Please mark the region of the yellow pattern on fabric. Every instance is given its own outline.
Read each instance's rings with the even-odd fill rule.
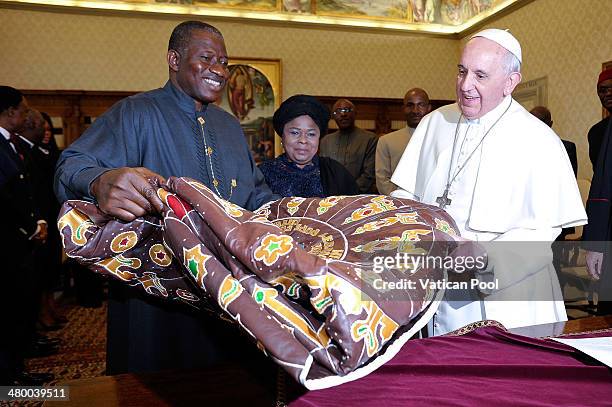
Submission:
[[[127,231],[118,234],[111,242],[110,247],[113,252],[118,254],[123,253],[128,250],[134,247],[138,241],[138,235],[133,231]]]
[[[227,275],[223,280],[219,288],[218,298],[218,302],[224,310],[228,310],[228,306],[236,299],[241,295],[244,290],[242,286],[239,281],[230,275]]]
[[[305,201],[305,198],[297,197],[293,197],[287,204],[287,210],[290,215],[294,215],[297,210],[298,210],[301,203]]]
[[[256,302],[261,305],[272,311],[283,320],[288,323],[289,327],[298,331],[314,343],[322,347],[326,347],[330,344],[330,339],[325,330],[321,329],[318,332],[313,329],[306,319],[277,299],[279,295],[278,291],[274,288],[265,288],[256,285],[252,295]]]
[[[137,269],[141,266],[141,260],[137,258],[127,258],[120,254],[116,256],[99,261],[94,264],[101,266],[107,270],[112,274],[125,281],[130,281],[137,277],[137,275],[127,270],[123,270],[122,268],[126,268]]]
[[[190,273],[197,283],[201,288],[205,288],[203,280],[208,273],[205,263],[213,256],[203,254],[199,245],[197,245],[189,249],[183,248],[184,266],[188,269]]]
[[[135,278],[143,287],[145,291],[149,294],[154,294],[152,289],[156,289],[163,297],[168,297],[168,293],[161,283],[161,281],[154,272],[144,272],[142,276]]]
[[[317,209],[317,215],[321,215],[326,212],[332,207],[336,205],[339,201],[347,197],[343,196],[330,196],[319,201],[319,205]]]
[[[160,244],[153,244],[150,248],[148,253],[152,261],[158,265],[162,267],[166,267],[170,265],[172,261],[172,256],[168,250],[166,249],[164,245]]]
[[[362,226],[358,227],[352,235],[362,234],[362,233],[375,231],[385,227],[391,226],[399,222],[402,224],[418,224],[417,220],[418,216],[416,212],[412,212],[408,213],[398,213],[393,216],[384,218],[379,220],[367,223]]]
[[[392,210],[397,209],[393,201],[387,197],[380,195],[382,196],[377,196],[371,199],[371,202],[367,204],[363,207],[352,212],[351,216],[348,217],[344,220],[343,225],[359,221],[366,218],[383,212]]]
[[[294,299],[298,299],[301,287],[301,283],[297,281],[299,277],[292,273],[287,273],[289,274],[282,275],[270,281],[270,284],[278,286],[282,289],[282,293]]]
[[[446,233],[453,236],[457,236],[457,232],[450,225],[447,221],[436,218],[434,218],[435,223],[436,225],[436,229]]]
[[[359,315],[364,307],[363,304],[370,301],[363,292],[343,278],[333,274],[329,273],[324,275],[305,277],[304,280],[312,292],[318,293],[309,300],[317,312],[321,314],[330,306],[334,304],[332,294],[332,290],[338,291],[337,302],[345,314]]]
[[[410,230],[405,230],[401,236],[392,236],[379,240],[371,241],[353,248],[351,250],[355,252],[374,253],[375,251],[392,250],[399,249],[398,251],[402,253],[421,254],[427,253],[425,250],[416,248],[413,243],[421,240],[420,236],[431,234],[432,230],[420,229],[412,229]]]
[[[270,266],[276,262],[280,256],[288,254],[293,248],[293,239],[291,236],[285,235],[268,234],[264,238],[254,252],[254,257],[256,260],[263,261],[265,265]]]
[[[372,302],[368,302],[364,308],[367,314],[366,319],[355,321],[351,326],[351,337],[356,342],[364,340],[368,357],[372,357],[391,337],[395,331],[399,328],[399,324],[384,313],[376,303]]]
[[[173,195],[171,193],[166,190],[162,188],[158,188],[157,190],[157,194],[161,201],[162,200],[168,207],[169,205],[168,200],[168,196]]]
[[[64,236],[62,232],[65,227],[68,227],[70,231],[71,240],[75,245],[84,246],[87,242],[86,232],[93,230],[99,228],[83,213],[75,209],[71,209],[58,220],[57,224],[63,240]],[[65,242],[62,246],[66,247]]]

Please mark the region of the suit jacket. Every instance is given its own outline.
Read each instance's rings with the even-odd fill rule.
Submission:
[[[602,274],[599,284],[599,301],[612,301],[612,253],[612,245],[610,241],[612,236],[612,120],[608,120],[604,135],[601,141],[601,148],[598,154],[586,207],[588,223],[583,230],[583,247],[588,250],[605,253],[602,268]]]
[[[569,158],[575,177],[577,177],[578,166],[577,163],[577,156],[576,147],[575,143],[561,139],[562,142],[565,148]],[[568,228],[563,228],[561,233],[556,240],[564,240],[566,236],[575,232],[575,227],[570,227]]]
[[[57,160],[57,155],[52,154],[49,150],[43,148],[36,144],[31,144],[21,139],[21,146],[28,152],[25,158],[25,165],[31,177],[35,202],[40,214],[48,223],[50,227],[55,224],[60,209],[60,205],[55,196],[53,189],[53,184],[55,167]]]
[[[577,178],[578,165],[577,164],[577,154],[576,147],[575,143],[565,140],[561,139],[563,140],[561,140],[566,150],[571,163],[574,174]]]
[[[3,231],[9,246],[7,252],[14,256],[24,255],[30,246],[29,237],[37,230],[37,221],[42,219],[40,212],[35,201],[34,189],[31,176],[25,164],[13,149],[9,142],[4,136],[0,135],[0,209],[3,217],[1,222]]]
[[[602,147],[602,142],[604,142],[604,136],[607,128],[609,124],[612,119],[612,115],[608,117],[603,119],[599,122],[592,126],[588,133],[589,157],[593,167],[594,172],[595,171],[599,154]]]

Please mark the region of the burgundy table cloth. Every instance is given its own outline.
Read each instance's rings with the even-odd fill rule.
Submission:
[[[509,333],[500,327],[488,326],[460,336],[446,336],[411,340],[386,364],[366,377],[328,389],[311,391],[298,397],[289,403],[289,407],[319,407],[358,406],[362,407],[427,406],[513,406],[612,406],[612,371],[604,365],[566,345],[549,340],[534,339]]]
[[[157,192],[165,205],[162,216],[150,216],[123,223],[107,217],[93,204],[82,201],[67,201],[57,221],[67,254],[97,272],[122,281],[151,295],[215,311],[230,317],[256,342],[258,347],[282,367],[298,382],[311,389],[326,388],[364,376],[392,357],[410,337],[423,326],[435,311],[444,290],[429,286],[387,290],[375,289],[374,278],[392,282],[443,278],[446,271],[426,268],[407,271],[406,267],[388,267],[374,273],[374,257],[402,254],[442,256],[455,247],[456,225],[443,210],[410,200],[371,195],[318,198],[285,198],[263,206],[253,213],[219,198],[202,184],[187,178],[171,178]]]

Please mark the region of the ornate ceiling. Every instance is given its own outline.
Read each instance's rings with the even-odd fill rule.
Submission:
[[[316,24],[362,28],[372,28],[447,35],[461,34],[495,15],[523,5],[532,0],[130,0],[126,1],[48,0],[22,0],[6,1],[0,0],[0,3],[62,7],[169,14],[234,18],[301,24]]]

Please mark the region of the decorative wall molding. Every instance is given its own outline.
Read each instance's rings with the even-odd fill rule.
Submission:
[[[520,103],[525,109],[530,110],[536,106],[548,106],[548,76],[537,78],[537,79],[521,82],[516,88],[512,95],[514,99]]]
[[[101,1],[87,0],[0,0],[0,6],[4,3],[8,4],[63,9],[67,8],[97,11],[151,13],[162,15],[203,16],[289,24],[310,24],[361,29],[378,29],[449,36],[459,38],[475,28],[528,3],[534,0],[256,0],[233,1],[229,0],[111,0]]]

